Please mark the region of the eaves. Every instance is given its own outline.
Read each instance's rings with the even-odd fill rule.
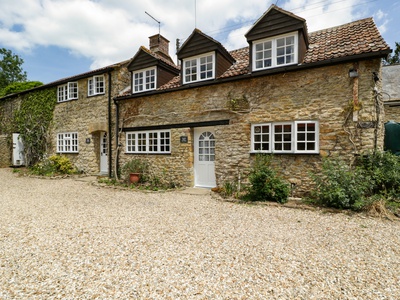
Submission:
[[[16,93],[7,95],[1,98],[0,97],[0,101],[21,96],[32,92],[50,88],[72,81],[76,81],[82,79],[106,73],[113,71],[116,67],[107,67],[105,68],[96,70],[84,73],[78,75],[65,78],[46,84],[23,91]]]
[[[390,49],[383,51],[366,53],[355,55],[341,57],[296,65],[265,70],[224,78],[219,78],[212,80],[182,85],[182,86],[161,90],[156,90],[114,98],[114,102],[138,98],[184,90],[209,86],[225,83],[243,80],[282,73],[293,72],[308,69],[338,64],[347,62],[378,58],[385,58],[391,51]]]

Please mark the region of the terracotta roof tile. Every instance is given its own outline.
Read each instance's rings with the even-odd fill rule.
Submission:
[[[356,55],[370,53],[377,53],[390,50],[390,48],[384,40],[378,30],[372,18],[367,18],[339,26],[318,31],[309,34],[309,47],[301,64],[308,64],[346,57]],[[229,52],[235,60],[234,64],[219,77],[217,79],[228,78],[243,75],[249,73],[249,47],[234,50]],[[176,76],[169,82],[158,89],[164,90],[181,87],[181,80],[180,76]]]
[[[309,38],[310,44],[303,61],[304,64],[343,57],[367,53],[377,52],[389,50],[390,48],[380,34],[372,18],[367,18],[339,26],[318,31],[309,34]]]

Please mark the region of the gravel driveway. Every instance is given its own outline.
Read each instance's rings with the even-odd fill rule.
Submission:
[[[274,206],[236,204],[217,200],[208,195],[189,195],[178,192],[146,193],[106,188],[73,179],[54,180],[19,177],[8,169],[0,169],[0,299],[391,299],[400,299],[400,222],[357,216],[350,216]]]

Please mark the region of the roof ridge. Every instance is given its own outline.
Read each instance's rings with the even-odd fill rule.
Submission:
[[[311,35],[320,32],[326,31],[328,30],[340,28],[347,27],[350,25],[355,25],[355,24],[364,22],[368,20],[372,21],[375,24],[373,17],[368,17],[361,19],[357,20],[342,24],[330,27],[329,27],[322,29],[311,32],[308,34]]]

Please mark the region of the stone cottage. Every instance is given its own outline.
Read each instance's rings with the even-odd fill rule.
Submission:
[[[129,78],[126,67],[127,61],[85,73],[66,78],[32,89],[16,94],[9,95],[0,99],[0,108],[2,112],[0,119],[1,124],[10,124],[14,113],[19,107],[25,96],[36,91],[53,89],[56,103],[53,114],[53,120],[48,131],[50,143],[48,155],[57,154],[66,155],[79,170],[91,174],[98,174],[111,175],[112,161],[110,148],[111,144],[110,134],[114,117],[112,98],[118,95],[119,91],[128,84]],[[12,146],[10,129],[3,128],[0,137],[0,166],[3,167],[12,165]]]
[[[120,145],[118,160],[120,166],[134,158],[148,161],[153,175],[186,186],[209,187],[221,186],[227,182],[234,183],[245,180],[252,161],[257,153],[273,155],[273,163],[280,175],[292,183],[294,195],[302,195],[310,188],[309,173],[320,166],[322,157],[339,156],[350,160],[365,151],[383,148],[383,107],[376,96],[381,89],[381,59],[389,54],[391,50],[380,34],[372,18],[368,18],[331,28],[309,33],[305,20],[272,4],[245,35],[249,46],[228,52],[222,44],[196,28],[177,52],[179,66],[160,53],[167,53],[168,41],[161,36],[156,37],[161,44],[157,53],[144,47],[140,48],[127,66],[131,76],[131,89],[114,99],[116,106],[115,146]]]

